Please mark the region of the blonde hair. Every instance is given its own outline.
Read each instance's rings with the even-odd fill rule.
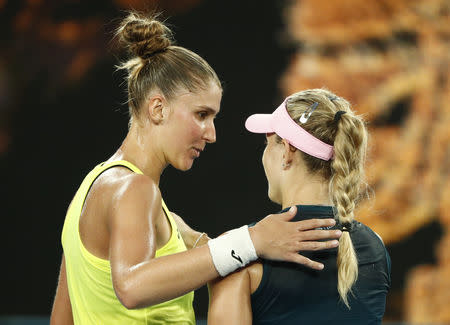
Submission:
[[[336,208],[340,223],[346,225],[350,225],[354,219],[354,210],[358,201],[363,193],[367,193],[364,171],[368,135],[363,118],[355,114],[351,109],[349,102],[324,89],[312,89],[296,93],[289,97],[286,105],[288,112],[292,119],[308,132],[324,142],[334,146],[334,159],[326,161],[314,157],[300,151],[302,157],[307,167],[309,172],[321,175],[325,180],[329,181],[329,192],[331,200]],[[344,231],[340,238],[337,258],[338,278],[337,288],[340,296],[345,305],[349,308],[348,295],[356,281],[358,276],[358,268],[357,257],[348,231]],[[317,106],[306,122],[302,124],[299,119],[306,110],[311,108],[317,102]],[[336,113],[343,110],[344,114],[335,119]]]
[[[171,30],[162,22],[157,19],[157,15],[148,15],[137,12],[130,12],[120,25],[116,32],[116,36],[128,51],[131,57],[128,61],[122,63],[117,69],[125,69],[128,73],[126,78],[128,86],[128,100],[131,117],[138,114],[140,108],[146,99],[150,91],[158,88],[169,101],[181,87],[193,92],[207,87],[209,82],[214,82],[221,88],[221,84],[215,72],[205,60],[195,53],[183,47],[173,45],[174,41]]]

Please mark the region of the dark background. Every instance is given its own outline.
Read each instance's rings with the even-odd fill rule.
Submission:
[[[59,78],[69,61],[71,48],[61,48],[51,42],[42,42],[31,31],[18,37],[14,32],[15,18],[27,1],[7,1],[0,12],[2,63],[7,72],[5,101],[1,102],[6,112],[1,123],[8,131],[8,143],[0,158],[2,177],[0,188],[3,223],[2,273],[4,282],[0,314],[49,314],[54,296],[62,251],[60,237],[66,210],[82,179],[96,164],[107,159],[120,145],[127,132],[128,115],[123,74],[115,71],[114,66],[122,56],[109,42],[117,19],[124,16],[123,8],[106,1],[68,1],[61,5],[49,5],[53,20],[73,19],[82,21],[94,15],[104,23],[99,33],[104,36],[94,47],[100,48],[96,61],[79,79],[66,82]],[[288,63],[293,50],[284,44],[282,16],[284,1],[204,1],[185,10],[166,13],[179,45],[191,49],[206,59],[216,71],[223,83],[225,89],[220,113],[216,121],[217,143],[208,146],[189,172],[181,172],[168,167],[161,179],[161,189],[168,208],[182,216],[189,225],[213,237],[227,230],[253,221],[278,210],[278,206],[268,201],[266,181],[261,163],[264,138],[246,133],[243,125],[247,116],[255,112],[271,112],[282,100],[278,88],[278,79]],[[419,231],[415,240],[398,243],[389,248],[393,261],[393,288],[402,288],[404,276],[410,265],[434,261],[429,252],[440,235],[440,225],[433,223]],[[204,287],[196,296],[195,307],[197,318],[205,317],[207,306],[207,293]],[[397,301],[390,301],[393,309],[388,311],[398,319]]]
[[[11,140],[8,151],[2,158],[2,216],[7,221],[3,237],[6,241],[3,259],[6,299],[0,306],[2,314],[49,314],[54,294],[62,251],[60,237],[66,209],[83,178],[95,165],[112,155],[126,135],[128,119],[123,73],[114,72],[119,53],[108,45],[103,55],[81,80],[62,87],[47,85],[51,67],[38,68],[33,80],[28,80],[17,96],[20,106],[13,112],[11,120]],[[266,198],[266,183],[260,160],[264,144],[262,137],[247,134],[243,126],[246,117],[252,112],[270,112],[281,99],[277,90],[277,79],[286,63],[288,51],[280,47],[276,35],[282,31],[281,10],[277,2],[265,1],[223,2],[215,1],[202,3],[194,9],[169,17],[178,44],[194,51],[206,59],[216,71],[223,83],[225,88],[220,115],[216,119],[217,142],[209,146],[189,172],[180,172],[170,167],[166,169],[161,180],[162,194],[169,208],[183,217],[188,224],[213,236],[232,228],[250,222],[279,209]],[[196,300],[197,315],[201,316],[207,308],[207,292],[202,290]],[[85,6],[76,10],[61,12],[63,17],[83,18],[90,6]],[[27,60],[35,60],[37,55],[51,51],[37,43]],[[105,19],[104,33],[108,38],[116,24]],[[123,12],[105,7],[107,17],[123,17]]]

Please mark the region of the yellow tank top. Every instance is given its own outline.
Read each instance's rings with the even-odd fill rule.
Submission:
[[[111,278],[111,270],[109,261],[95,256],[84,247],[79,234],[79,219],[86,196],[93,182],[104,171],[115,166],[123,166],[136,173],[143,174],[137,167],[126,161],[114,161],[96,166],[86,177],[75,195],[67,213],[62,234],[62,242],[65,258],[67,278],[67,282],[74,320],[74,324],[91,325],[108,324],[106,325],[122,324],[132,325],[149,324],[195,324],[195,318],[192,305],[194,294],[193,292],[160,304],[140,309],[129,310],[122,305],[115,294]],[[179,252],[185,251],[186,247],[180,235],[176,224],[163,200],[162,206],[171,226],[171,236],[168,242],[161,248],[156,251],[156,257],[173,254]]]

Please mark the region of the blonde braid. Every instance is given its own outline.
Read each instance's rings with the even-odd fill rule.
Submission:
[[[330,161],[324,161],[301,152],[302,157],[309,171],[320,174],[325,180],[329,180],[329,191],[331,199],[337,210],[340,223],[351,225],[354,218],[354,210],[359,199],[362,187],[365,183],[364,176],[364,167],[368,134],[362,118],[353,113],[348,102],[325,89],[310,89],[291,95],[287,105],[288,113],[297,122],[302,113],[315,102],[319,103],[316,109],[305,124],[299,124],[305,130],[324,142],[334,146],[335,158]],[[358,276],[358,268],[357,257],[348,231],[344,231],[340,239],[337,259],[338,275],[338,282],[337,286],[340,297],[346,306],[350,308],[347,297]],[[336,121],[334,120],[338,111],[346,112]]]
[[[330,183],[330,192],[333,202],[337,209],[340,222],[345,224],[350,223],[354,220],[354,211],[364,177],[364,164],[367,142],[367,133],[363,121],[350,111],[343,115],[338,123],[338,129],[335,138],[334,144],[335,156],[331,166],[333,173]],[[343,302],[349,307],[347,296],[358,277],[358,269],[357,258],[355,252],[349,233],[344,231],[339,241],[340,242],[337,259],[338,273],[338,290]]]

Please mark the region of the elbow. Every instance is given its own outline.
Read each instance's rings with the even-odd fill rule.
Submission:
[[[124,307],[130,310],[133,309],[142,308],[141,303],[137,298],[135,292],[136,291],[133,287],[131,283],[128,282],[130,281],[118,281],[118,282],[114,284],[114,288],[116,295],[118,299]]]
[[[128,295],[129,296],[124,296],[119,298],[119,300],[126,309],[130,310],[134,309],[141,308],[135,299],[132,297]]]
[[[113,282],[116,296],[123,306],[129,310],[142,308],[147,307],[158,304],[164,301],[156,297],[151,296],[145,294],[141,289],[142,286],[136,280],[124,279],[125,280]]]

